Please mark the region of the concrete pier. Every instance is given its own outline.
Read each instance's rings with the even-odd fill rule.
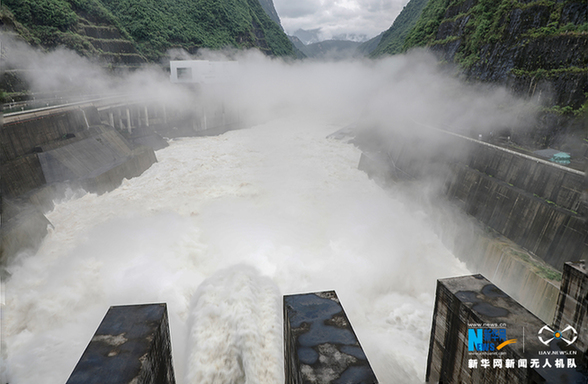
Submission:
[[[172,360],[170,336],[166,304],[149,304],[145,305],[115,306],[110,308],[68,380],[66,384],[175,384],[175,379]]]
[[[569,325],[578,331],[578,339],[575,344],[578,348],[586,353],[588,349],[588,274],[584,262],[569,262],[564,265],[561,288],[553,323],[555,328],[559,329],[563,329]]]
[[[435,305],[426,373],[426,382],[453,383],[569,383],[585,382],[587,377],[584,362],[584,354],[576,348],[575,332],[570,329],[559,329],[546,324],[527,310],[481,275],[468,276],[438,280]]]
[[[284,296],[285,375],[287,384],[315,383],[320,384],[334,383],[347,384],[374,384],[378,382],[335,292],[328,291],[324,292]]]

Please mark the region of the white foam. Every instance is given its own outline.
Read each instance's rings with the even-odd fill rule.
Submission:
[[[193,298],[190,313],[187,358],[187,373],[185,382],[197,384],[228,383],[271,384],[284,382],[282,357],[283,351],[282,339],[281,298],[277,286],[268,278],[261,277],[253,268],[245,266],[236,266],[218,272],[201,284]]]
[[[274,328],[274,290],[265,279],[256,277],[236,265],[252,265],[281,289],[282,295],[335,288],[381,383],[423,381],[436,278],[468,273],[462,264],[449,253],[434,233],[426,214],[417,214],[396,194],[385,192],[357,168],[360,152],[351,145],[324,137],[342,126],[311,117],[279,120],[217,137],[181,139],[156,153],[159,161],[139,177],[125,181],[119,189],[100,196],[88,194],[59,203],[47,217],[54,225],[38,252],[10,266],[12,278],[6,282],[5,335],[9,383],[65,383],[109,306],[118,304],[168,302],[176,376],[180,384],[186,378],[207,377],[208,364],[185,364],[193,359],[219,362],[218,356],[206,354],[214,348],[201,337],[207,334],[234,338],[224,347],[241,356],[242,366],[227,360],[220,370],[225,377],[259,377],[259,383],[270,382],[283,363],[275,350],[275,343],[266,340],[267,352],[259,347],[260,337],[276,337],[262,330]],[[210,329],[216,297],[228,311],[219,311],[220,324]],[[192,299],[196,308],[206,308],[200,314],[189,309]],[[267,373],[256,363],[263,358]],[[195,328],[190,326],[189,315],[193,314]],[[205,284],[193,299],[198,286],[206,280]]]

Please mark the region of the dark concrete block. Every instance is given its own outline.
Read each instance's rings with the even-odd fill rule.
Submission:
[[[51,224],[41,211],[31,204],[27,204],[23,207],[19,207],[18,212],[2,212],[2,224],[0,227],[0,264],[6,265],[11,258],[26,249],[37,250],[47,232],[47,227]]]
[[[583,382],[587,379],[584,354],[574,346],[572,331],[561,329],[562,337],[554,335],[560,329],[553,327],[545,328],[546,324],[481,275],[468,276],[438,280],[426,375],[426,382],[461,383],[497,383],[501,384],[524,383],[572,383]],[[563,338],[573,341],[569,346]]]
[[[110,308],[67,382],[69,384],[175,384],[175,379],[172,361],[170,336],[166,304],[149,304],[145,305],[115,306]]]
[[[113,128],[97,127],[94,135],[85,139],[73,142],[38,154],[46,181],[50,183],[83,179],[96,176],[126,161],[131,155],[131,150],[125,141]]]
[[[560,292],[553,322],[555,327],[559,329],[569,324],[579,331],[577,345],[582,350],[587,351],[588,347],[588,334],[586,331],[588,328],[588,274],[584,262],[567,262],[564,266]]]
[[[334,290],[325,292],[284,296],[285,358],[287,384],[315,383],[320,384],[332,383],[337,384],[376,384],[377,380]]]

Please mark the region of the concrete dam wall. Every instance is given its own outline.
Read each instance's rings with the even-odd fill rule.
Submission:
[[[77,185],[88,191],[102,193],[115,188],[126,178],[138,176],[157,161],[153,148],[132,143],[113,127],[104,124],[96,107],[86,106],[82,108],[62,108],[7,116],[0,132],[2,147],[0,152],[2,177],[0,181],[0,188],[2,195],[2,243],[0,260],[4,262],[10,257],[27,248],[36,248],[45,235],[48,222],[41,211],[51,207],[52,201],[67,184]]]
[[[431,178],[441,182],[443,193],[456,205],[479,223],[455,235],[454,244],[448,244],[454,253],[472,269],[486,275],[543,320],[550,321],[553,317],[559,291],[559,279],[565,262],[578,260],[586,256],[588,233],[584,218],[585,204],[582,197],[585,192],[584,173],[527,155],[469,138],[429,128],[423,136],[368,132],[358,133],[354,141],[363,151],[359,166],[369,174],[388,180],[409,180],[423,178]]]
[[[561,271],[565,262],[581,259],[587,250],[587,237],[588,233],[582,213],[583,209],[582,194],[585,188],[583,172],[568,169],[506,151],[480,143],[470,141],[464,144],[469,146],[469,155],[466,162],[453,164],[455,178],[448,180],[447,195],[460,202],[465,212],[481,221]]]
[[[369,171],[383,173],[386,178],[416,178],[433,175],[444,180],[446,194],[463,208],[465,212],[539,257],[547,263],[561,271],[565,262],[581,259],[588,251],[588,227],[584,225],[586,208],[582,195],[587,191],[583,172],[480,141],[442,131],[430,129],[424,137],[418,138],[394,135],[383,140],[386,144],[375,147],[361,143],[360,139],[359,145],[365,152],[359,166]],[[437,150],[427,150],[428,143],[438,143]],[[369,163],[385,164],[382,172],[380,165],[373,167]],[[443,147],[449,148],[443,153]]]
[[[26,248],[36,248],[46,233],[48,222],[41,211],[52,208],[52,200],[62,194],[67,186],[80,187],[89,192],[103,193],[118,187],[124,178],[137,177],[157,161],[154,150],[167,146],[166,138],[220,134],[232,129],[242,128],[238,111],[227,110],[224,105],[212,104],[201,98],[197,108],[188,111],[151,100],[128,100],[122,95],[73,104],[8,114],[4,118],[0,133],[0,165],[1,169],[0,188],[3,197],[2,210],[2,244],[0,262]],[[8,206],[25,208],[12,209]]]

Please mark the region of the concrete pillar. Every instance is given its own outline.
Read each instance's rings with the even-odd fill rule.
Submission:
[[[553,321],[554,328],[559,329],[564,329],[571,325],[578,333],[578,340],[574,343],[578,348],[586,353],[588,349],[588,274],[584,262],[567,262],[564,265],[559,297]]]
[[[114,116],[112,111],[109,112],[109,117],[110,125],[113,127],[115,127],[114,120]]]
[[[426,372],[425,382],[462,383],[545,383],[582,382],[586,379],[583,353],[577,350],[573,344],[568,345],[561,339],[555,339],[556,331],[535,316],[481,275],[472,275],[438,280]],[[571,340],[571,332],[561,330],[561,334]]]
[[[130,110],[129,108],[126,108],[127,124],[127,129],[129,134],[133,133],[132,132],[132,126]]]
[[[86,128],[89,128],[89,123],[85,112],[84,109],[80,108],[81,111],[86,125]]]
[[[125,127],[122,120],[122,113],[121,109],[118,109],[117,111],[117,115],[119,123],[119,127],[121,131],[125,129]]]
[[[148,128],[149,126],[149,122],[148,107],[146,104],[144,108],[145,116],[145,123]]]
[[[337,296],[334,291],[284,296],[284,328],[286,384],[319,383],[353,383],[374,384],[378,382]],[[324,381],[325,372],[328,372],[329,381]]]
[[[170,336],[166,304],[158,304],[115,306],[110,308],[104,318],[68,380],[66,384],[87,384],[91,383],[112,384],[175,384],[175,379],[172,360]]]

